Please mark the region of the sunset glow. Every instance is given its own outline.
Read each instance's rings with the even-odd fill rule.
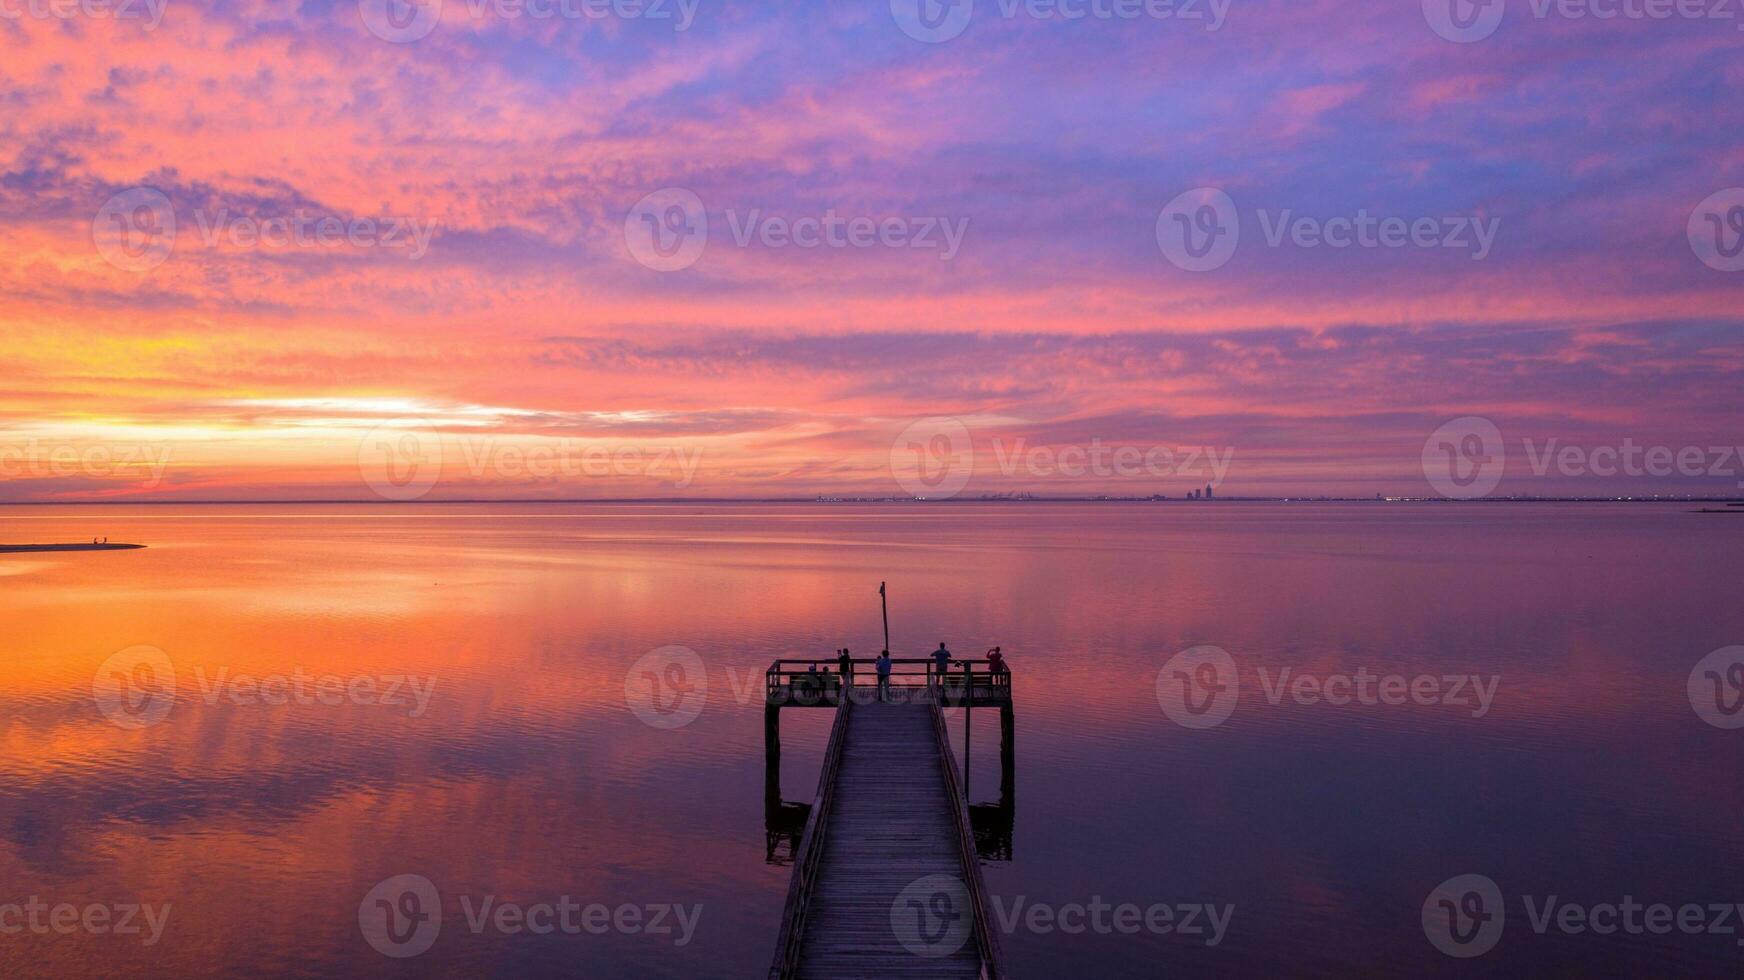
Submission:
[[[160,19],[17,14],[0,21],[8,111],[0,147],[0,500],[366,498],[369,433],[413,429],[440,443],[444,465],[428,499],[893,495],[892,446],[916,419],[974,419],[975,491],[1177,493],[1207,481],[1163,474],[1060,476],[999,462],[1038,446],[1232,449],[1228,493],[1423,494],[1423,439],[1448,417],[1492,417],[1508,439],[1707,447],[1739,443],[1741,276],[1706,265],[1687,239],[1698,204],[1744,179],[1741,36],[1732,22],[1538,18],[1519,10],[1484,44],[1450,43],[1432,30],[1418,4],[1234,3],[1224,20],[1065,21],[982,10],[960,37],[929,45],[904,34],[885,3],[809,5],[804,12],[703,2],[688,25],[644,17],[532,17],[516,5],[450,1],[427,35],[404,44],[378,38],[355,2],[168,0]],[[1230,263],[1208,274],[1177,269],[1157,246],[1159,210],[1193,187],[1220,187],[1240,209],[1243,241]],[[637,261],[630,243],[639,201],[670,187],[692,192],[707,210],[707,246],[692,264],[664,273]],[[1390,217],[1491,228],[1493,242],[1432,248],[1305,247],[1280,223]],[[1737,492],[1738,478],[1528,481],[1520,492]],[[141,187],[170,202],[175,229],[114,225],[116,196],[138,218]],[[901,224],[902,243],[845,244],[855,222]],[[642,460],[589,469],[599,453]]]

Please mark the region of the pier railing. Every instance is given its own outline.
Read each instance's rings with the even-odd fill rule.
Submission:
[[[968,701],[977,705],[1009,702],[1011,695],[1011,670],[994,670],[986,658],[954,659],[942,674],[932,658],[892,658],[889,688],[902,697],[930,691],[936,701],[950,706]],[[844,677],[837,659],[815,659],[783,659],[775,661],[766,673],[766,702],[772,706],[833,706],[842,703],[844,690],[853,690],[868,698],[877,686],[876,660],[871,658],[851,658],[851,671]]]
[[[806,914],[820,875],[827,826],[844,749],[849,713],[854,705],[850,699],[837,709],[816,793],[800,844],[794,854],[793,870],[777,947],[777,957],[770,974],[771,980],[797,977],[804,946]]]
[[[956,845],[958,857],[962,864],[973,926],[974,939],[982,966],[980,975],[983,980],[1000,980],[1004,975],[1002,953],[986,887],[981,870],[969,813],[968,799],[962,785],[942,710],[936,704],[931,712],[939,747],[940,757],[949,803],[957,826]]]

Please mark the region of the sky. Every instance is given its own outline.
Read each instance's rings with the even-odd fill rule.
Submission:
[[[1435,496],[1744,492],[1744,9],[1720,0],[1253,0],[884,0],[757,3],[695,0],[0,0],[0,502],[312,499],[416,500],[1133,494]]]

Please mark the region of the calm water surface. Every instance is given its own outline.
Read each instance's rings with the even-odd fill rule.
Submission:
[[[765,826],[760,675],[772,659],[879,646],[878,582],[889,580],[896,652],[919,657],[942,638],[963,654],[1002,644],[1017,673],[1016,785],[1000,787],[996,717],[977,714],[971,756],[973,798],[1012,802],[1009,840],[989,840],[988,884],[1001,903],[1233,904],[1226,936],[1066,934],[1018,926],[1003,942],[1021,976],[1554,974],[1736,976],[1744,959],[1737,935],[1537,934],[1521,902],[1744,903],[1744,733],[1708,726],[1692,710],[1685,681],[1704,654],[1744,640],[1744,521],[1655,505],[1216,505],[153,507],[0,509],[0,543],[120,539],[152,546],[134,553],[0,556],[0,902],[171,906],[161,936],[0,934],[0,977],[755,976],[767,969],[788,879],[787,842]],[[498,903],[701,907],[692,935],[474,933],[467,916],[487,897]],[[1266,690],[1284,667],[1296,674],[1477,675],[1497,683],[1492,706],[1307,703]],[[1502,942],[1476,962],[1447,958],[1427,941],[1420,919],[1425,896],[1450,876],[1486,874],[1507,897]],[[1158,705],[1158,672],[1174,653],[1202,643],[1226,648],[1239,666],[1240,696],[1227,722],[1205,731],[1178,727]],[[379,881],[422,874],[442,893],[442,931],[427,953],[400,961],[378,954],[359,931],[359,905]],[[674,644],[695,650],[707,666],[702,712],[681,728],[654,728],[633,712],[638,657]],[[828,719],[822,712],[786,712],[783,797],[810,800]],[[93,682],[110,656],[140,645],[161,650],[176,672],[173,702],[148,670],[120,703]],[[374,694],[269,704],[250,679],[328,677],[379,684]],[[376,704],[394,678],[417,678],[429,700]]]

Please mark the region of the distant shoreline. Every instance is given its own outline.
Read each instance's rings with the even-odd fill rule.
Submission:
[[[47,553],[135,550],[144,549],[145,545],[120,543],[102,543],[98,544],[51,544],[29,545],[10,545],[0,544],[0,554],[17,553]]]

